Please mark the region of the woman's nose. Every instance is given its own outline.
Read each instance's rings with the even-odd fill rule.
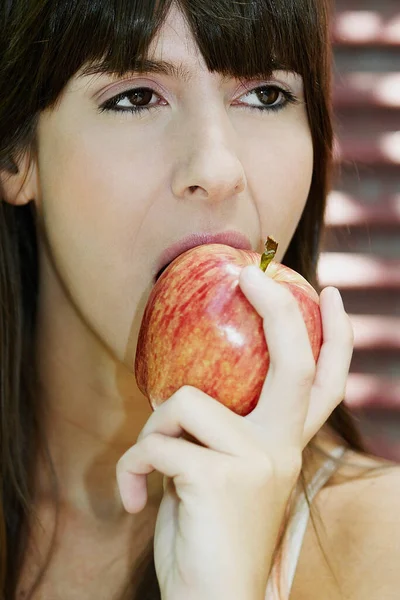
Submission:
[[[218,124],[214,122],[208,124],[197,122],[194,127],[185,128],[185,132],[180,139],[184,141],[178,153],[180,157],[175,166],[172,181],[172,190],[175,196],[181,198],[197,198],[212,201],[218,201],[240,193],[246,188],[246,179],[243,166],[235,149],[229,123]]]

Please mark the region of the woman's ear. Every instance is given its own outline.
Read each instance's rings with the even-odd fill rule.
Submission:
[[[32,200],[36,200],[38,196],[38,189],[37,166],[36,161],[33,160],[29,152],[26,152],[16,163],[10,163],[10,167],[0,171],[0,199],[14,206],[20,206],[28,203]]]

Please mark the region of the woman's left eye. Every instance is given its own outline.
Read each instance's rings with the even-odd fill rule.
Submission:
[[[278,111],[284,108],[288,104],[294,104],[298,103],[298,99],[294,94],[289,91],[274,85],[268,85],[259,87],[248,92],[240,98],[245,100],[243,103],[242,99],[238,104],[247,108],[265,111]]]

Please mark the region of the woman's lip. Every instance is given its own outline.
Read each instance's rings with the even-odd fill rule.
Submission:
[[[156,278],[160,270],[165,266],[171,262],[178,256],[184,252],[194,247],[205,244],[216,243],[225,244],[235,248],[247,250],[252,250],[252,245],[250,239],[245,235],[237,231],[227,231],[214,234],[208,233],[192,233],[173,244],[163,251],[156,264],[154,278]]]

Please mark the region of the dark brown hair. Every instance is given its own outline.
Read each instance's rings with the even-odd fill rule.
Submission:
[[[35,133],[40,112],[55,107],[66,84],[79,70],[113,72],[121,75],[130,70],[139,70],[150,43],[164,20],[173,0],[2,0],[0,13],[0,175],[18,173],[18,158],[35,153]],[[283,262],[303,275],[318,288],[316,272],[331,162],[332,134],[330,99],[330,52],[328,36],[328,4],[325,0],[177,0],[210,71],[240,77],[269,76],[276,68],[296,71],[304,78],[305,96],[314,150],[314,167],[311,187],[306,206]],[[18,207],[0,201],[0,463],[1,467],[0,526],[0,582],[1,598],[11,600],[14,596],[34,514],[33,472],[40,453],[46,455],[46,439],[40,428],[40,410],[34,351],[39,266],[37,256],[34,202]],[[126,596],[154,600],[160,596],[150,547],[143,563],[144,572],[137,568]],[[360,452],[365,451],[353,419],[342,403],[327,421],[349,447]],[[53,473],[55,505],[57,503],[57,481]],[[51,458],[47,455],[47,463],[52,470]]]

